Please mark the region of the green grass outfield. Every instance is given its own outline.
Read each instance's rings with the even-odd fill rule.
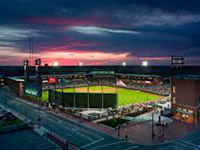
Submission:
[[[144,92],[136,90],[127,89],[123,88],[118,88],[118,101],[119,105],[117,106],[124,106],[137,103],[141,103],[149,101],[159,100],[162,97],[157,95]],[[102,87],[100,86],[90,86],[89,90],[91,94],[92,93],[101,93]],[[113,87],[103,86],[103,92],[106,93],[116,93],[117,89]],[[81,92],[86,93],[88,89],[86,88],[88,87],[82,87],[80,88],[76,88],[75,91],[77,92]],[[48,101],[48,91],[43,91],[42,98],[43,101]],[[64,89],[64,92],[73,92],[73,88],[66,88],[68,89]],[[59,88],[57,91],[61,91]]]

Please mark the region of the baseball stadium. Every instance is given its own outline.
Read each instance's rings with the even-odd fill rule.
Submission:
[[[120,75],[113,72],[95,72],[95,73],[79,75],[59,76],[50,76],[43,80],[42,87],[42,92],[41,101],[46,102],[60,106],[71,108],[112,108],[114,109],[122,107],[129,106],[135,104],[140,104],[152,102],[160,100],[164,97],[169,95],[170,91],[170,86],[169,81],[165,81],[155,76],[146,76],[130,75]]]

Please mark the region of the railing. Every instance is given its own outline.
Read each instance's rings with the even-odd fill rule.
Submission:
[[[81,149],[77,146],[71,143],[65,139],[54,133],[49,133],[49,132],[45,134],[46,138],[47,138],[59,146],[64,150],[79,150]]]

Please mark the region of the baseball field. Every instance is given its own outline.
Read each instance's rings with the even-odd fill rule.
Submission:
[[[136,90],[133,90],[124,88],[120,88],[116,89],[115,87],[103,86],[90,86],[89,89],[89,93],[101,93],[102,91],[105,93],[114,93],[118,92],[118,106],[124,106],[132,104],[141,103],[145,102],[158,100],[161,99],[161,96],[160,96],[153,94],[148,93]],[[88,91],[88,87],[79,87],[75,88],[75,92],[87,93]],[[48,91],[43,91],[42,98],[43,101],[48,101]],[[67,88],[62,91],[66,92],[74,92],[74,89],[72,88]],[[57,89],[57,91],[61,91],[61,89]]]

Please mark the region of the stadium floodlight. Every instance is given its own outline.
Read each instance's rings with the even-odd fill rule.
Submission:
[[[39,58],[35,60],[35,64],[36,66],[40,66],[41,64],[41,59]]]
[[[60,65],[59,64],[58,62],[53,62],[53,66],[55,67]]]
[[[126,66],[128,64],[126,62],[122,62],[122,66]]]
[[[83,66],[83,62],[79,62],[78,65],[79,66]]]
[[[23,60],[24,66],[28,66],[29,64],[29,63],[28,59],[26,59],[24,61]]]
[[[148,61],[143,61],[142,64],[142,66],[148,66]]]
[[[172,65],[183,65],[185,62],[185,60],[183,56],[172,56],[171,61],[172,61]]]

